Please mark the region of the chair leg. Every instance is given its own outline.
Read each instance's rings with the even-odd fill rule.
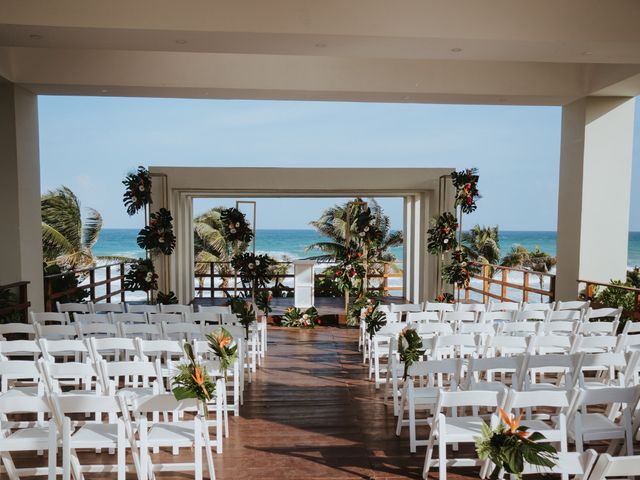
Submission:
[[[63,423],[62,442],[62,464],[63,480],[70,480],[71,478],[70,446],[70,423],[67,417]]]
[[[427,479],[431,465],[435,440],[434,430],[432,429],[429,437],[427,449],[425,456],[425,460],[422,475],[423,479]]]
[[[446,472],[446,441],[442,432],[438,435],[439,461],[439,479],[447,479]]]
[[[57,476],[57,433],[54,421],[48,421],[49,435],[48,462],[48,480],[55,480]],[[6,471],[10,474],[9,470]]]
[[[410,449],[410,453],[415,453],[417,448],[416,443],[416,415],[415,404],[413,395],[411,395],[408,400],[409,420]]]
[[[117,466],[118,464],[117,479],[120,480],[126,480],[126,460],[125,456],[126,452],[125,441],[125,437],[124,426],[121,419],[119,419],[117,425]]]
[[[203,475],[202,468],[202,432],[200,427],[200,423],[196,421],[194,424],[195,429],[194,434],[194,471],[195,480],[202,480]],[[207,428],[206,426],[206,422],[202,422],[205,424],[202,428]]]
[[[401,434],[402,426],[404,419],[404,414],[406,401],[406,397],[407,397],[405,389],[403,392],[402,399],[401,397],[396,428],[396,436],[400,436]]]

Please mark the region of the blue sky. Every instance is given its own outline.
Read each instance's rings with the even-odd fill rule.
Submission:
[[[141,227],[142,217],[127,217],[121,202],[123,176],[138,165],[191,166],[428,167],[479,168],[481,198],[477,210],[464,223],[499,224],[503,230],[556,230],[561,108],[557,107],[530,107],[262,101],[200,100],[93,97],[39,97],[42,191],[65,185],[80,197],[83,206],[91,206],[102,213],[105,228]],[[272,199],[258,202],[259,228],[304,228],[333,200],[325,199]],[[640,196],[640,108],[637,104],[632,199]],[[402,202],[396,198],[381,201],[397,229],[402,226]],[[632,200],[631,230],[640,230],[640,205]],[[198,201],[196,212],[217,202]]]

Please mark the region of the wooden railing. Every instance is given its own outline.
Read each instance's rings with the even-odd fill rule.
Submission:
[[[0,293],[3,305],[0,309],[0,319],[10,321],[19,320],[24,323],[28,323],[28,311],[31,304],[28,298],[28,294],[27,287],[30,282],[26,281],[21,281],[4,285],[0,285]]]
[[[242,285],[239,278],[234,278],[234,272],[229,262],[213,261],[215,262],[196,262],[196,267],[200,266],[204,266],[199,273],[195,273],[196,284],[195,287],[196,296],[203,297],[206,291],[209,297],[215,297],[216,292],[222,292],[224,295],[231,294],[235,291],[242,291]],[[385,262],[382,273],[370,273],[368,276],[368,284],[369,288],[382,289],[385,295],[389,295],[392,291],[402,291],[403,286],[389,286],[389,279],[394,278],[402,278],[402,273],[395,273],[391,272],[390,265]],[[289,272],[289,267],[293,262],[278,262],[278,265],[287,265],[287,272],[273,277],[272,285],[279,283],[284,283],[285,279],[294,279],[294,274]],[[205,284],[205,279],[208,279],[208,285]],[[376,282],[379,278],[383,282]]]
[[[596,295],[596,291],[597,287],[601,287],[620,290],[625,292],[633,297],[633,310],[624,310],[623,315],[628,318],[632,318],[636,321],[640,321],[640,288],[631,287],[624,285],[620,285],[584,280],[578,280],[578,284],[580,285],[584,284],[585,286],[583,293],[584,298],[593,302]],[[613,308],[617,308],[619,306],[613,305],[598,305],[596,301],[595,306],[605,306]]]
[[[89,301],[98,302],[105,301],[111,304],[112,298],[117,297],[120,302],[124,302],[126,291],[124,287],[125,266],[126,262],[119,262],[92,267],[84,269],[74,270],[44,276],[45,300],[45,311],[54,311],[56,301],[64,297],[77,294],[86,290]],[[62,291],[54,291],[54,280],[68,276],[74,275],[78,280],[79,285]],[[104,279],[96,280],[96,273],[102,270],[104,270]],[[100,295],[96,290],[104,285],[104,293]],[[83,281],[88,278],[88,282]]]
[[[491,299],[499,301],[530,302],[532,294],[538,296],[537,300],[552,302],[555,296],[555,274],[531,271],[531,270],[496,265],[476,264],[481,267],[481,272],[477,274],[472,274],[471,278],[483,282],[480,289],[472,284],[465,290],[465,299],[469,301],[472,292],[482,296],[482,302],[486,303]],[[509,278],[510,273],[522,278],[521,283]],[[540,286],[541,280],[543,285],[548,284],[548,289]],[[499,287],[491,289],[495,284]]]

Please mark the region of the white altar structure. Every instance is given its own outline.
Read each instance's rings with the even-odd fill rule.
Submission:
[[[314,306],[314,269],[315,261],[311,260],[297,260],[293,262],[294,268],[294,306],[298,308],[305,309]]]

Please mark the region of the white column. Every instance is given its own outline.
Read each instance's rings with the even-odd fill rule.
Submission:
[[[413,206],[414,204],[412,196],[406,196],[404,199],[404,221],[403,236],[404,240],[403,247],[403,296],[406,300],[411,301],[412,292],[413,268]]]
[[[37,96],[32,93],[0,78],[0,191],[0,223],[2,227],[0,238],[0,285],[20,281],[29,281],[28,294],[33,310],[40,311],[44,309],[41,218],[40,199],[40,173]]]
[[[585,97],[563,107],[558,213],[557,264],[556,297],[561,300],[575,299],[578,293],[578,279],[602,282],[625,278],[627,263],[634,111],[635,99],[626,97]]]

